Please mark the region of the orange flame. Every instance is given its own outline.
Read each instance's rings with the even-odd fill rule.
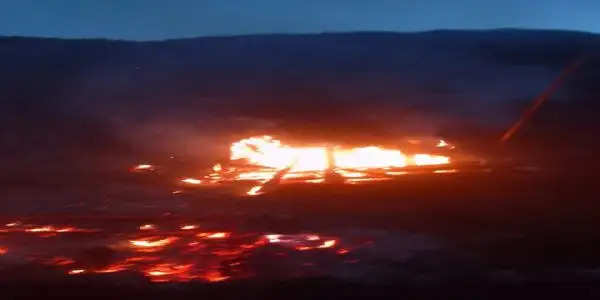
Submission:
[[[231,149],[231,160],[245,159],[251,164],[278,169],[282,169],[290,167],[292,172],[316,170],[324,170],[328,168],[327,152],[325,147],[299,148],[294,148],[287,146],[283,146],[279,140],[276,140],[269,136],[253,137],[241,140],[232,144]]]
[[[374,168],[397,167],[402,167],[406,166],[406,156],[398,150],[388,150],[373,146],[368,147],[356,148],[349,150],[336,150],[334,153],[335,166],[342,168]]]
[[[448,164],[451,160],[446,156],[423,154],[419,154],[409,157],[399,150],[389,149],[373,146],[344,149],[335,148],[332,153],[333,161],[329,161],[326,147],[303,147],[295,148],[281,144],[281,142],[268,136],[243,139],[231,145],[231,160],[246,159],[250,164],[279,170],[290,168],[289,172],[322,171],[330,167],[330,162],[335,167],[345,169],[393,168],[400,168],[412,164],[419,166],[427,165]],[[264,170],[251,172],[240,173],[237,179],[269,180],[276,172]],[[437,147],[446,147],[450,145],[443,140],[439,140]],[[361,177],[361,173],[349,173],[347,177]],[[288,173],[288,177],[293,176]]]
[[[261,190],[262,188],[262,186],[253,186],[247,193],[247,195],[254,196],[262,194]]]
[[[446,164],[450,163],[450,161],[449,157],[445,156],[434,155],[426,154],[417,154],[412,157],[414,162],[416,166],[435,165]]]

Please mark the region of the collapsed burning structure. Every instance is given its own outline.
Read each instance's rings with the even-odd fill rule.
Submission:
[[[455,147],[442,139],[406,139],[406,147],[410,152],[376,146],[370,146],[347,148],[336,145],[325,145],[293,147],[284,144],[278,139],[267,135],[247,138],[233,143],[230,148],[230,161],[215,164],[209,174],[197,178],[189,177],[180,180],[180,184],[189,187],[212,187],[245,182],[254,184],[245,194],[252,196],[259,195],[280,184],[299,183],[315,184],[319,183],[356,184],[391,180],[400,176],[414,174],[445,174],[459,172],[458,165],[473,164],[482,165],[484,161],[471,159],[464,161],[464,155],[455,155],[463,158],[456,161],[450,157],[456,154]],[[152,170],[153,166],[144,164],[133,168],[137,171]]]

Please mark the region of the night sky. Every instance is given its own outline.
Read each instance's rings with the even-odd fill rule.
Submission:
[[[396,0],[258,0],[252,1],[224,0],[88,0],[84,1],[56,0],[37,1],[33,0],[4,0],[0,5],[0,35],[35,36],[77,38],[97,37],[140,40],[150,40],[215,35],[229,35],[263,33],[308,33],[332,31],[419,31],[437,29],[483,29],[507,27],[578,30],[600,32],[600,23],[598,16],[600,1],[594,0],[569,1],[563,0],[528,1],[516,0],[457,0],[453,1],[443,0]]]

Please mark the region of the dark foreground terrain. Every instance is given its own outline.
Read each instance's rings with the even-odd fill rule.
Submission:
[[[0,257],[3,274],[3,293],[9,297],[116,297],[139,298],[172,297],[186,299],[191,297],[252,298],[407,297],[425,299],[444,297],[502,299],[509,296],[520,298],[541,297],[553,299],[566,297],[593,298],[598,295],[600,271],[597,198],[595,194],[595,180],[584,170],[541,170],[532,171],[497,170],[489,173],[417,175],[390,182],[361,185],[286,185],[258,197],[234,196],[230,190],[191,189],[182,194],[170,195],[170,184],[157,184],[157,178],[134,178],[120,196],[113,194],[110,201],[62,202],[61,206],[32,213],[4,215],[4,232],[0,234],[0,244],[7,252]],[[132,247],[129,240],[175,238],[169,245],[145,249]],[[122,265],[125,259],[141,256],[149,260]],[[42,227],[27,224],[53,225],[53,232],[34,229]],[[336,240],[332,247],[319,247],[329,240]],[[130,192],[136,188],[147,192],[142,196]],[[213,239],[206,236],[220,232],[227,234]],[[179,266],[192,265],[191,269],[179,272]],[[53,192],[39,190],[39,195],[49,195]],[[197,226],[188,230],[181,227],[190,224]],[[149,229],[139,227],[148,224],[155,228]],[[275,242],[273,234],[282,234]],[[72,270],[86,270],[80,275]],[[314,242],[310,235],[319,236]]]

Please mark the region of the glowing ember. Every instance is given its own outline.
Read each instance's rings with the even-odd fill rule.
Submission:
[[[329,240],[325,241],[320,245],[319,244],[318,248],[330,248],[334,246],[335,246],[336,242],[336,240]]]
[[[6,227],[13,227],[18,226],[22,223],[18,222],[13,222],[11,223],[5,224]]]
[[[247,193],[247,195],[253,196],[262,194],[261,190],[262,188],[262,186],[253,186]]]
[[[100,230],[94,229],[88,229],[78,228],[70,226],[64,227],[57,227],[50,225],[29,227],[30,225],[26,225],[26,228],[22,231],[29,233],[43,233],[47,234],[66,233],[87,233],[96,232]]]
[[[54,230],[59,233],[72,232],[76,231],[77,229],[73,227],[64,227],[66,228],[61,228]]]
[[[204,279],[210,282],[218,282],[223,281],[229,279],[229,276],[225,276],[223,275],[218,271],[209,271],[204,275]]]
[[[148,230],[152,230],[156,229],[155,225],[151,224],[144,224],[139,227],[139,230],[145,231]]]
[[[131,246],[142,248],[157,248],[164,247],[174,242],[179,239],[176,237],[166,237],[168,238],[160,239],[150,238],[134,240],[130,240],[129,242]]]
[[[22,242],[22,235],[17,233],[27,230],[38,233],[30,240],[41,243],[32,247],[22,244],[16,249],[11,248],[11,254],[29,258],[31,262],[58,269],[64,273],[73,276],[91,274],[106,276],[119,272],[134,272],[143,274],[152,282],[185,282],[196,280],[211,282],[219,282],[233,278],[240,279],[252,276],[261,276],[261,270],[248,261],[255,251],[272,244],[273,250],[262,254],[285,257],[297,251],[314,251],[332,249],[334,254],[344,254],[341,248],[337,249],[338,237],[326,236],[316,233],[282,234],[264,234],[253,232],[242,232],[235,235],[228,231],[184,232],[201,228],[205,225],[180,223],[174,230],[163,230],[172,226],[171,220],[166,223],[150,223],[139,226],[141,228],[153,228],[152,236],[140,237],[139,227],[129,225],[122,227],[127,231],[120,231],[111,224],[106,235],[94,235],[95,238],[104,240],[99,243],[107,246],[117,253],[99,261],[85,255],[77,256],[77,261],[70,257],[60,256],[61,253],[81,253],[82,249],[89,247],[89,243],[79,243],[80,239],[75,235],[67,235],[63,238],[55,240],[59,247],[47,247],[45,240],[39,239],[50,233],[57,237],[59,232],[77,232],[84,229],[73,226],[46,225],[42,226],[24,225],[22,228],[7,230],[1,239],[10,243]],[[4,244],[0,249],[0,255],[6,254],[8,250]],[[298,266],[305,265],[306,261],[299,261]],[[123,241],[122,236],[131,236]],[[341,258],[338,263],[345,263]]]
[[[231,233],[227,232],[216,232],[212,233],[201,233],[197,234],[198,237],[210,239],[222,239],[227,238],[229,237]]]
[[[440,140],[436,146],[436,147],[440,147],[441,148],[449,146],[449,144],[443,140]]]
[[[42,226],[44,227],[39,227],[31,228],[24,230],[27,232],[35,233],[46,232],[53,232],[56,230],[51,226]]]
[[[186,179],[182,179],[181,181],[188,184],[197,185],[202,183],[202,180],[197,179],[193,178],[184,178]]]
[[[47,265],[56,266],[63,266],[73,264],[76,262],[74,260],[66,257],[58,256],[43,261],[42,263]]]
[[[73,269],[67,272],[69,273],[67,274],[72,275],[76,275],[81,274],[86,272],[86,270],[84,269]]]
[[[455,169],[447,169],[445,170],[436,170],[432,173],[441,174],[447,174],[456,173],[459,171]]]
[[[346,181],[345,182],[349,184],[355,184],[369,182],[386,181],[391,180],[391,178],[381,177],[377,178],[352,178],[346,179]]]
[[[215,164],[212,169],[213,169],[214,172],[218,172],[222,171],[222,166],[219,164]]]
[[[307,235],[306,238],[306,240],[313,241],[320,240],[320,236],[316,235]]]
[[[277,243],[281,241],[280,238],[283,236],[279,234],[268,234],[270,235],[265,235],[265,238],[271,243]]]
[[[409,173],[405,171],[389,171],[384,173],[387,175],[394,176],[396,176],[405,175]]]
[[[135,165],[134,170],[142,171],[143,170],[149,170],[153,169],[153,166],[150,164],[140,164],[136,166]]]
[[[125,271],[131,266],[127,264],[122,264],[124,265],[112,265],[102,269],[96,270],[95,273],[104,274],[109,273],[113,273]]]
[[[349,250],[342,248],[336,251],[336,253],[340,255],[344,255],[350,252],[349,251]]]

